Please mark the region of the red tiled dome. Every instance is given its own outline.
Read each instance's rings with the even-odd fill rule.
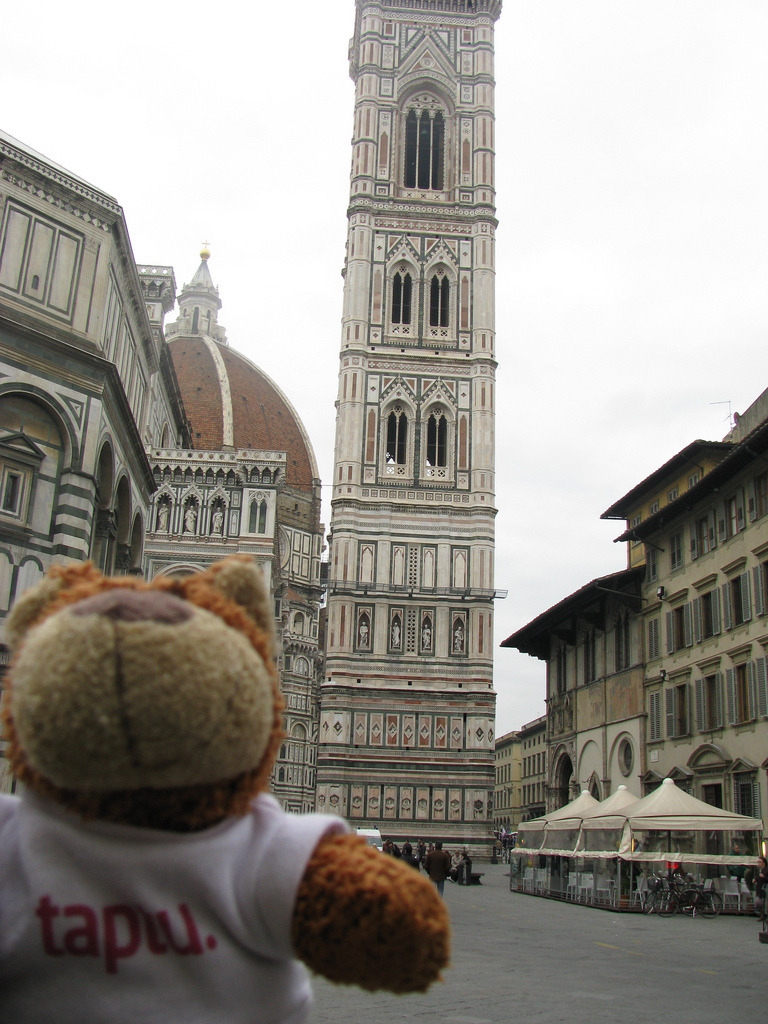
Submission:
[[[288,485],[311,492],[313,479],[318,476],[315,457],[306,432],[295,410],[274,382],[248,359],[230,348],[200,336],[171,338],[168,343],[186,413],[190,421],[193,442],[195,449],[218,450],[230,444],[234,448],[287,452],[286,479]],[[224,416],[231,404],[231,428],[229,436]],[[224,370],[224,381],[220,376],[219,367]]]

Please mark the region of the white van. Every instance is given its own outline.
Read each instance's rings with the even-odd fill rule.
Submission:
[[[369,845],[377,848],[380,852],[383,851],[383,840],[380,831],[376,828],[356,828],[355,830],[356,834],[363,837]]]

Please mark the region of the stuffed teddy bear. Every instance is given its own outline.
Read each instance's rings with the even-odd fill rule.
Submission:
[[[220,562],[201,575],[152,581],[103,577],[90,563],[56,568],[17,602],[6,623],[6,639],[14,651],[3,698],[6,749],[21,795],[0,797],[0,1019],[18,1024],[137,1022],[298,1024],[307,1019],[312,994],[304,965],[333,981],[398,992],[424,991],[448,962],[448,914],[433,885],[412,868],[371,848],[339,818],[321,814],[288,815],[268,793],[271,769],[283,736],[281,698],[276,670],[271,601],[252,559],[242,556]]]

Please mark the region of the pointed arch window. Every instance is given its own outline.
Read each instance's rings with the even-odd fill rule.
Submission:
[[[266,526],[267,504],[265,500],[259,501],[255,499],[251,501],[249,512],[249,520],[248,533],[266,533]]]
[[[445,467],[447,463],[447,423],[445,415],[432,413],[429,417],[427,423],[427,449],[426,454],[428,467]]]
[[[445,275],[436,273],[432,276],[430,284],[430,309],[429,320],[430,326],[443,327],[448,327],[449,295],[449,281]]]
[[[397,272],[393,279],[391,320],[393,324],[410,325],[411,319],[412,279],[410,274]]]
[[[405,465],[406,461],[408,424],[405,413],[394,411],[389,414],[387,425],[387,434],[386,457],[388,464]]]
[[[432,114],[424,109],[419,115],[415,109],[411,109],[406,117],[405,136],[405,168],[404,183],[406,188],[417,188],[425,190],[441,190],[443,186],[443,175],[445,124],[442,112],[438,110]]]

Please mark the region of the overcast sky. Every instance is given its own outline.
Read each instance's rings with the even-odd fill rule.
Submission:
[[[768,324],[768,4],[763,0],[506,0],[496,36],[498,245],[497,250],[497,587],[510,593],[496,608],[496,643],[595,577],[624,568],[626,549],[613,543],[621,524],[600,522],[602,511],[694,438],[720,439],[729,429],[729,412],[743,411],[767,385],[764,357]],[[5,4],[1,128],[115,197],[124,208],[137,262],[171,264],[180,288],[195,273],[202,241],[211,244],[210,270],[224,303],[220,317],[232,345],[259,364],[288,395],[309,431],[325,486],[331,482],[353,103],[346,53],[354,22],[354,0],[297,0],[292,4],[134,2],[130,5],[40,0],[35,5]],[[513,651],[496,650],[497,734],[507,732],[544,713],[544,665]]]

